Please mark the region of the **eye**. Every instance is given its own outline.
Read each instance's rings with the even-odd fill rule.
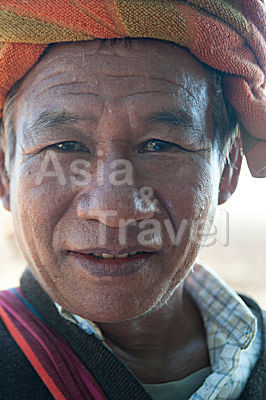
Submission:
[[[141,153],[148,152],[159,152],[166,151],[172,147],[177,145],[173,143],[168,142],[156,139],[152,139],[147,141],[140,147],[142,148],[138,151]]]
[[[67,141],[65,142],[59,143],[49,146],[49,147],[60,151],[67,152],[87,151],[89,151],[86,147],[78,142],[72,141]]]

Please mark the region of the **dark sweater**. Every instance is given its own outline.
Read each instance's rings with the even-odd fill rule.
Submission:
[[[122,361],[111,352],[97,339],[93,335],[89,335],[79,328],[59,315],[55,306],[49,297],[40,286],[30,272],[26,271],[21,280],[21,289],[27,299],[51,327],[61,335],[79,358],[95,377],[107,396],[111,400],[152,400],[138,380]],[[54,399],[22,352],[12,338],[0,319],[0,400],[43,400]],[[265,348],[266,316],[255,302],[242,295],[243,299],[257,317],[261,332],[263,341],[260,355],[241,396],[240,400],[264,400],[266,396],[266,361]]]

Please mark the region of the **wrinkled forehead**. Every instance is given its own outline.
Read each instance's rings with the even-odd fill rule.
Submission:
[[[124,102],[126,98],[134,102],[138,95],[140,113],[142,108],[142,104],[161,103],[163,97],[168,104],[176,102],[186,107],[188,112],[193,109],[203,116],[208,107],[210,89],[208,69],[185,49],[172,43],[146,39],[138,39],[128,42],[124,40],[108,41],[96,40],[89,42],[61,43],[50,46],[39,62],[32,69],[23,80],[20,86],[14,109],[17,116],[16,122],[21,127],[30,124],[35,114],[47,109],[73,108],[74,113],[78,110],[81,114],[87,112],[87,100],[91,95],[89,103],[101,109],[100,102],[109,98]]]
[[[125,82],[128,84],[130,78],[142,78],[150,81],[155,80],[158,85],[165,83],[174,84],[180,82],[186,90],[192,85],[200,90],[204,81],[208,81],[208,69],[185,49],[178,46],[173,43],[147,39],[138,39],[128,42],[125,40],[116,40],[114,44],[112,41],[95,40],[90,42],[61,43],[50,46],[39,62],[35,66],[28,74],[24,80],[21,88],[25,94],[31,93],[43,87],[55,84],[71,83],[71,78],[74,83],[80,80],[85,80],[91,77],[104,76],[112,78],[121,78],[126,77]],[[119,80],[121,85],[122,79]]]

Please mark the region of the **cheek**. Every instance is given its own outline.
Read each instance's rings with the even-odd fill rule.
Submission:
[[[213,222],[218,202],[218,176],[215,171],[214,164],[203,162],[194,169],[193,178],[184,193],[184,201],[186,201],[187,207],[186,212],[188,216],[188,233],[187,242],[189,247],[195,251],[197,257],[199,251],[207,237],[206,236],[210,229]]]
[[[185,254],[188,247],[192,251],[198,251],[202,236],[204,232],[211,224],[213,220],[217,204],[218,196],[218,175],[216,172],[215,163],[210,161],[211,153],[209,158],[205,158],[197,156],[188,156],[178,160],[172,160],[172,162],[159,162],[160,168],[155,168],[151,171],[149,180],[155,189],[159,201],[165,211],[166,218],[168,219],[174,228],[176,236],[180,231],[182,234],[182,243],[176,250],[180,257]],[[165,235],[169,240],[169,231],[165,230]]]
[[[17,239],[24,254],[26,249],[26,254],[30,254],[40,258],[47,257],[47,249],[51,248],[53,232],[55,226],[58,221],[67,210],[75,194],[68,184],[62,185],[57,177],[45,177],[41,183],[38,182],[38,172],[41,164],[33,159],[26,163],[14,166],[13,180],[11,182],[12,193],[11,200],[11,204],[14,223]]]
[[[178,215],[189,217],[198,213],[200,209],[203,210],[208,207],[209,200],[213,200],[218,184],[217,174],[214,162],[211,161],[212,154],[201,156],[196,154],[191,156],[186,153],[167,158],[159,155],[156,159],[150,159],[150,162],[139,164],[136,170],[136,175],[141,176],[144,181],[152,183],[150,184],[156,191],[158,197],[170,210]]]

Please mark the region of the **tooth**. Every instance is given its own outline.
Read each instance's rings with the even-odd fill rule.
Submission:
[[[124,258],[128,257],[128,254],[130,253],[125,253],[123,254],[117,255],[116,258]]]
[[[101,256],[102,257],[106,259],[111,259],[116,257],[114,255],[102,253]]]
[[[137,254],[139,252],[135,251],[133,251],[128,253],[130,254],[128,255],[132,256]]]

